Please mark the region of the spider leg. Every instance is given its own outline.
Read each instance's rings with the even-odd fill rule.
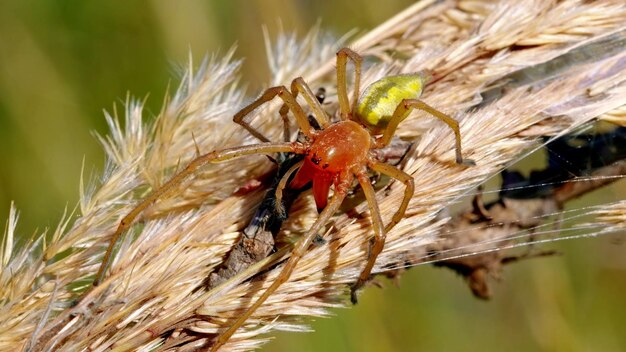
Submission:
[[[286,212],[284,208],[282,203],[283,191],[292,173],[303,165],[304,160],[302,160],[292,166],[288,170],[281,179],[278,184],[275,193],[275,208],[277,212],[281,218],[286,218]]]
[[[287,105],[283,104],[279,110],[279,113],[283,122],[283,141],[285,142],[289,142],[291,138],[291,130],[288,115],[289,110]]]
[[[383,227],[383,224],[378,204],[376,200],[375,193],[370,180],[365,169],[361,169],[356,175],[359,183],[363,190],[368,203],[369,208],[375,235],[369,250],[368,260],[356,283],[351,286],[351,300],[353,304],[357,304],[357,298],[356,291],[360,288],[369,280],[372,269],[378,256],[384,247],[386,236],[386,231]]]
[[[371,160],[368,164],[371,169],[377,172],[387,175],[400,181],[405,184],[405,191],[403,200],[400,206],[392,218],[391,222],[386,225],[385,230],[386,233],[392,229],[403,217],[410,201],[414,193],[414,180],[412,176],[399,169],[388,164]]]
[[[298,125],[302,131],[307,137],[311,137],[313,133],[313,130],[308,121],[306,114],[296,100],[285,86],[270,87],[256,100],[242,109],[233,116],[233,121],[246,129],[251,134],[261,141],[264,142],[270,142],[270,140],[248,123],[245,119],[250,113],[260,106],[277,96],[281,98],[288,109],[292,111],[296,119]],[[286,111],[284,116],[282,120],[286,120]],[[286,133],[288,133],[288,124],[286,128]]]
[[[359,96],[361,69],[362,57],[358,54],[350,49],[346,48],[342,48],[337,53],[337,59],[336,63],[337,69],[337,92],[340,110],[340,116],[342,120],[346,120],[350,119],[350,115],[354,110]],[[355,68],[354,91],[351,105],[348,99],[347,74],[347,65],[348,59],[353,61]]]
[[[311,90],[307,83],[306,83],[302,77],[298,77],[293,80],[291,84],[291,93],[295,99],[299,94],[303,94],[302,95],[312,110],[313,114],[321,127],[324,129],[330,125],[330,121],[327,115],[324,111],[317,97]],[[284,103],[280,110],[281,115],[286,114],[288,110],[288,106]]]
[[[211,349],[214,352],[218,350],[223,344],[227,342],[230,338],[237,330],[283,283],[287,281],[298,262],[307,250],[313,240],[330,218],[338,209],[346,195],[353,177],[349,176],[335,188],[335,193],[316,221],[312,226],[296,243],[290,257],[279,274],[274,281],[252,305],[224,332],[217,339]]]
[[[462,157],[461,140],[461,136],[458,122],[451,117],[428,105],[422,101],[415,99],[404,99],[395,110],[382,137],[377,139],[377,147],[382,148],[388,145],[396,131],[398,124],[407,117],[412,108],[424,111],[446,123],[453,131],[455,135],[456,151],[456,162],[459,164],[465,163]]]
[[[112,236],[93,285],[98,286],[104,278],[105,273],[110,262],[113,249],[118,240],[124,231],[128,229],[138,215],[144,210],[156,201],[174,190],[180,184],[195,173],[197,169],[209,163],[224,161],[248,155],[257,154],[269,154],[279,152],[289,152],[301,154],[305,152],[300,144],[292,143],[267,143],[226,149],[218,151],[214,151],[200,156],[191,161],[187,166],[159,188],[154,191],[131,210],[120,222],[116,230]]]

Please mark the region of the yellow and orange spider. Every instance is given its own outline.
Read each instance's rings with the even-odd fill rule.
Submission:
[[[204,165],[254,154],[268,154],[284,152],[306,155],[304,159],[293,166],[283,177],[276,191],[277,204],[281,204],[282,192],[285,187],[298,189],[312,182],[313,195],[320,215],[308,231],[296,242],[290,257],[273,283],[228,329],[219,336],[212,347],[213,352],[224,344],[247,319],[287,280],[312,241],[337,210],[351,188],[355,178],[363,189],[371,214],[374,235],[367,262],[357,280],[351,287],[351,300],[356,303],[356,291],[368,281],[377,257],[384,247],[386,233],[396,225],[403,217],[414,191],[414,181],[412,176],[388,164],[376,161],[372,150],[383,148],[389,144],[399,123],[406,118],[412,109],[422,110],[445,122],[454,131],[456,143],[456,163],[462,163],[461,138],[457,121],[419,100],[425,81],[422,74],[411,74],[386,77],[372,84],[359,96],[362,57],[350,49],[344,48],[337,52],[337,91],[339,103],[339,121],[333,123],[301,76],[291,82],[291,90],[284,86],[269,88],[256,100],[235,114],[234,121],[245,128],[263,143],[226,149],[202,155],[192,161],[180,172],[141,202],[122,219],[112,238],[94,283],[96,285],[102,281],[115,244],[121,235],[141,212],[158,199],[173,189]],[[277,95],[285,103],[279,112],[285,121],[290,110],[305,138],[304,142],[271,143],[268,139],[248,124],[245,118],[258,107],[274,99]],[[384,226],[367,169],[396,178],[405,185],[405,193],[401,204],[389,223]],[[298,95],[302,95],[322,130],[316,130],[312,127],[302,106],[296,100]],[[354,92],[351,104],[348,97],[347,64],[350,59],[354,65]],[[328,202],[330,187],[334,190],[332,196]],[[296,175],[289,181],[292,173],[297,171]]]

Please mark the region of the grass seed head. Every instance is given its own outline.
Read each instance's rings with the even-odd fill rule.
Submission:
[[[47,242],[43,233],[18,251],[13,242],[17,212],[12,208],[2,242],[0,306],[0,351],[28,345],[33,348],[147,350],[175,345],[193,348],[209,342],[212,337],[268,287],[281,268],[270,269],[263,280],[246,280],[278,263],[289,251],[286,247],[210,291],[198,289],[211,272],[219,266],[262,197],[261,190],[242,196],[232,196],[233,190],[271,167],[263,157],[248,158],[211,166],[144,213],[141,225],[128,232],[117,253],[106,282],[74,308],[71,303],[90,282],[109,239],[120,218],[151,190],[160,185],[197,154],[253,141],[231,118],[245,100],[236,75],[241,63],[234,60],[232,49],[220,58],[213,56],[197,64],[190,62],[174,94],[164,100],[164,105],[155,122],[143,122],[143,102],[128,97],[123,110],[105,114],[111,133],[99,137],[108,158],[106,171],[96,181],[83,184],[76,222],[67,213]],[[622,1],[528,1],[496,1],[420,2],[350,44],[353,49],[377,60],[364,71],[364,84],[390,74],[428,70],[434,75],[422,99],[460,119],[464,150],[478,165],[461,170],[444,161],[453,159],[453,137],[446,127],[415,112],[401,124],[398,135],[415,142],[402,167],[414,177],[418,186],[404,220],[387,235],[387,244],[374,269],[377,273],[398,265],[398,258],[421,252],[436,239],[446,221],[437,216],[460,196],[488,179],[522,152],[532,147],[540,136],[564,134],[598,116],[608,120],[623,119],[626,69],[623,46],[609,56],[587,51],[591,59],[568,62],[547,79],[538,78],[503,91],[494,102],[479,109],[468,109],[481,101],[480,93],[514,72],[536,73],[541,64],[609,37],[616,44],[626,36],[626,8]],[[354,282],[365,260],[371,231],[369,217],[340,213],[329,224],[325,245],[310,248],[290,277],[223,349],[242,352],[259,346],[271,329],[306,331],[301,317],[327,315],[327,308],[343,306],[347,284]],[[270,84],[288,84],[293,77],[303,76],[313,88],[322,86],[328,89],[329,110],[336,109],[334,90],[334,54],[344,41],[331,41],[317,26],[303,39],[283,34],[267,52],[274,79]],[[317,216],[310,197],[299,197],[282,229],[283,236],[296,235],[307,229]],[[283,129],[275,105],[257,111],[252,123],[277,141]],[[402,199],[402,186],[394,183],[388,191],[377,194],[384,220],[388,221]],[[620,203],[599,208],[595,222],[618,226],[623,223],[624,205]],[[366,211],[365,204],[356,207],[357,214]]]

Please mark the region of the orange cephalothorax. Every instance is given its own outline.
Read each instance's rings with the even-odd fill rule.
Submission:
[[[317,207],[320,211],[326,206],[330,185],[338,182],[340,172],[350,170],[355,166],[363,164],[367,157],[371,142],[371,137],[367,130],[357,123],[352,121],[341,121],[331,125],[316,136],[305,158],[303,165],[291,182],[289,187],[297,189],[305,186],[308,182],[313,181],[313,192]]]
[[[357,123],[352,121],[341,121],[330,126],[326,129],[320,132],[311,146],[310,151],[307,157],[315,166],[319,170],[335,173],[344,170],[348,170],[357,165],[361,165],[366,158],[370,145],[371,138],[367,130]]]

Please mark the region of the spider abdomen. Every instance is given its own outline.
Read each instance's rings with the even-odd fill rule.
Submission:
[[[359,99],[355,110],[356,118],[370,129],[373,133],[378,133],[385,129],[391,117],[400,103],[405,99],[416,99],[420,97],[426,80],[423,73],[401,75],[385,77],[373,83],[366,88]]]

